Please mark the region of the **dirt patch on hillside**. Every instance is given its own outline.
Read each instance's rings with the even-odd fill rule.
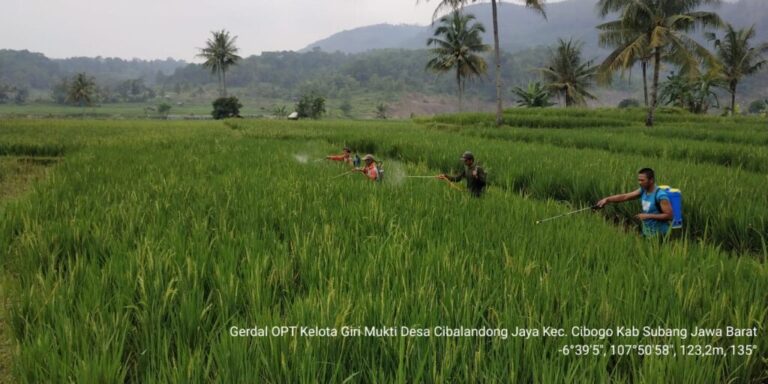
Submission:
[[[400,96],[399,100],[388,104],[389,114],[392,118],[408,118],[412,116],[432,116],[440,114],[454,113],[458,112],[458,97],[447,95],[429,95],[413,93]],[[588,102],[589,107],[597,108],[602,107],[616,107],[619,101],[628,98],[635,98],[642,103],[642,95],[625,91],[607,90],[600,89],[595,92],[599,100],[592,100]],[[494,113],[496,109],[495,101],[486,101],[476,98],[464,99],[463,112],[479,112]],[[504,109],[516,107],[516,103],[513,96],[507,95],[503,102]],[[556,96],[551,99],[558,107],[563,107]]]
[[[439,114],[452,113],[458,112],[458,98],[444,95],[407,94],[400,97],[400,99],[396,102],[389,104],[390,114],[393,118],[408,118],[412,116],[431,116]],[[464,100],[463,110],[469,112],[491,112],[495,111],[495,103],[491,102],[487,102],[477,99]]]

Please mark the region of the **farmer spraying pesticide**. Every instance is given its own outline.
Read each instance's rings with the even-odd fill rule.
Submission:
[[[475,163],[474,155],[471,152],[467,151],[460,158],[464,163],[464,171],[454,176],[443,174],[437,176],[438,179],[447,180],[452,182],[456,182],[466,178],[467,181],[467,188],[474,197],[480,197],[482,194],[486,186],[486,172]]]
[[[338,155],[332,155],[326,156],[327,160],[335,161],[339,161],[358,167],[360,163],[359,155],[358,157],[356,153],[353,158],[351,149],[348,147],[343,147],[343,153]]]
[[[372,154],[367,154],[362,159],[365,164],[363,167],[357,168],[355,170],[365,175],[369,180],[374,181],[382,181],[383,177],[383,171],[380,166],[375,159]]]
[[[634,216],[643,222],[643,236],[650,237],[668,234],[672,226],[677,227],[682,226],[682,218],[680,192],[665,186],[660,187],[656,185],[654,171],[648,167],[638,171],[638,182],[640,188],[632,192],[607,197],[597,202],[596,207],[601,208],[610,203],[619,203],[637,199],[641,199],[642,212]]]

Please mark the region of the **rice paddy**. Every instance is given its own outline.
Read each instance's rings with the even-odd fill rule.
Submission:
[[[659,128],[643,129],[631,111],[507,112],[509,126],[491,129],[492,116],[463,115],[404,121],[279,121],[245,120],[190,122],[138,121],[0,120],[0,159],[15,165],[19,157],[58,158],[27,188],[0,202],[0,251],[12,343],[11,376],[18,382],[631,382],[762,382],[768,379],[768,267],[768,167],[768,129],[764,120],[707,118],[662,113]],[[675,239],[662,243],[643,239],[632,216],[640,210],[637,202],[535,224],[543,219],[586,207],[605,195],[636,189],[635,172],[642,167],[654,167],[660,182],[683,189],[685,228]],[[489,174],[489,188],[480,200],[437,179],[404,177],[458,172],[463,151],[471,150]],[[321,159],[346,145],[383,161],[385,181],[374,184],[358,174],[339,177],[348,167]],[[728,334],[728,328],[755,331]]]

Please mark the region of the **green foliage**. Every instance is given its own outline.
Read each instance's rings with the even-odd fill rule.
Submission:
[[[0,84],[0,104],[4,104],[8,102],[11,98],[9,94],[11,90],[11,87],[4,85]]]
[[[18,105],[25,104],[29,96],[29,90],[26,88],[21,88],[7,85],[0,83],[0,104],[6,104],[12,102]]]
[[[520,106],[531,108],[545,108],[554,105],[554,103],[550,102],[550,95],[546,88],[539,82],[530,82],[526,88],[516,87],[512,88],[512,93],[518,97],[517,104]]]
[[[378,103],[376,107],[376,118],[381,119],[387,119],[389,107],[384,103]]]
[[[667,81],[661,85],[661,91],[659,96],[662,103],[680,108],[686,108],[689,112],[699,114],[707,113],[710,107],[719,108],[719,101],[714,89],[722,84],[722,80],[716,72],[712,71],[711,72],[693,77],[679,73],[675,74],[673,71],[667,78]]]
[[[232,96],[230,97],[223,97],[216,99],[213,103],[213,109],[212,113],[213,118],[217,120],[222,119],[235,117],[239,117],[240,113],[240,110],[243,106],[236,97]]]
[[[768,100],[754,100],[749,106],[748,110],[750,114],[757,114],[761,113],[767,109],[768,109]]]
[[[565,110],[560,109],[526,108],[517,108],[504,111],[504,126],[535,128],[564,128],[578,129],[588,127],[592,128],[601,127],[625,127],[633,124],[629,119],[639,117],[637,114],[620,114],[574,108]],[[428,120],[440,123],[465,125],[492,126],[495,122],[495,116],[487,113],[461,113],[463,114],[441,115]]]
[[[669,159],[719,165],[725,167],[739,168],[751,172],[768,174],[768,153],[758,146],[746,146],[742,144],[702,142],[691,145],[691,141],[684,138],[672,138],[664,140],[639,141],[625,131],[613,127],[605,129],[573,130],[563,130],[541,129],[527,127],[523,129],[511,129],[503,132],[487,131],[478,131],[474,133],[484,137],[495,138],[528,143],[545,143],[560,147],[584,149],[597,149],[620,154],[632,154]]]
[[[725,35],[722,39],[718,39],[714,33],[707,33],[707,38],[715,43],[714,44],[719,62],[719,68],[723,79],[727,86],[726,88],[731,95],[731,113],[735,111],[735,100],[738,83],[745,77],[756,73],[768,64],[768,61],[762,56],[768,52],[768,43],[763,43],[753,47],[750,42],[756,35],[755,26],[737,30],[729,23],[725,23]]]
[[[13,339],[14,382],[244,382],[256,377],[265,382],[432,382],[471,382],[483,379],[519,382],[658,382],[765,381],[766,360],[742,357],[698,357],[588,358],[563,355],[557,350],[566,344],[689,344],[675,337],[546,338],[440,337],[231,337],[230,327],[303,325],[323,327],[368,326],[538,328],[540,323],[569,330],[573,325],[684,328],[761,327],[768,319],[764,306],[768,277],[760,235],[765,232],[767,198],[754,192],[766,189],[765,176],[712,164],[478,136],[470,128],[448,133],[403,122],[284,121],[238,121],[239,130],[228,130],[221,122],[0,120],[0,145],[30,143],[63,145],[68,156],[30,194],[0,209],[0,243],[5,245],[1,262],[14,298],[8,304],[8,329]],[[536,226],[535,221],[579,208],[604,195],[635,188],[635,171],[651,160],[660,178],[684,189],[688,236],[660,246],[614,224],[623,220],[628,228],[640,205],[629,203]],[[337,164],[300,162],[293,156],[299,148],[328,154],[343,144],[374,150],[383,160],[396,159],[406,175],[428,175],[458,170],[457,156],[470,147],[494,180],[480,202],[435,180],[389,178],[379,185],[354,175],[329,181],[347,169]],[[764,120],[661,113],[658,128],[649,132],[636,123],[622,133],[625,140],[669,130],[684,134],[739,135],[765,140]],[[624,117],[631,125],[639,111],[522,110],[520,115],[591,119]],[[728,347],[735,338],[696,337],[696,344]],[[739,338],[741,343],[768,349],[768,338]],[[609,134],[583,126],[577,133]],[[657,135],[643,140],[663,142]]]
[[[619,70],[623,71],[628,69],[638,61],[652,63],[654,72],[646,121],[646,126],[653,126],[659,97],[659,78],[663,61],[672,62],[680,67],[680,72],[693,76],[698,75],[701,61],[714,62],[713,57],[707,49],[687,35],[695,29],[721,26],[722,21],[717,13],[698,10],[704,4],[718,1],[707,0],[664,1],[648,0],[599,0],[597,7],[602,18],[612,14],[622,15],[620,19],[598,25],[600,45],[614,49],[601,65],[601,73],[608,74]],[[609,75],[604,75],[603,79],[610,79]],[[708,93],[705,89],[702,94]]]
[[[430,51],[433,56],[426,64],[426,69],[439,73],[455,72],[454,77],[458,88],[459,110],[462,110],[462,98],[466,80],[486,73],[487,67],[485,60],[480,54],[490,50],[490,47],[482,43],[482,34],[486,31],[482,24],[475,22],[475,16],[471,14],[464,14],[456,9],[451,14],[440,19],[440,24],[435,30],[432,37],[427,40],[427,46],[435,46]]]
[[[200,50],[198,57],[205,59],[205,61],[202,65],[213,73],[217,75],[220,93],[220,97],[226,97],[226,72],[242,58],[237,55],[238,49],[235,45],[238,36],[230,37],[228,30],[212,31],[212,37],[207,40],[206,47]]]
[[[116,86],[114,90],[118,97],[108,100],[111,102],[117,102],[121,101],[126,102],[144,102],[156,96],[155,90],[145,85],[143,79],[131,79],[123,82]]]
[[[265,52],[260,55],[245,58],[227,72],[227,85],[251,90],[261,97],[281,99],[289,99],[310,90],[321,90],[326,97],[344,99],[356,94],[365,92],[391,94],[414,92],[430,94],[456,94],[456,82],[454,76],[435,76],[433,72],[424,70],[425,64],[431,57],[429,50],[382,49],[351,55],[338,52]],[[547,56],[547,48],[540,47],[512,53],[501,52],[502,68],[502,79],[506,84],[524,83],[534,80],[536,76],[529,68],[540,66]],[[206,69],[196,64],[191,64],[163,80],[168,88],[186,82],[196,86],[210,83],[211,77]],[[493,81],[467,82],[464,95],[485,98],[496,93]]]
[[[84,73],[80,73],[75,75],[72,80],[67,91],[66,102],[72,104],[77,105],[82,107],[91,105],[93,103],[96,90],[95,80]]]
[[[287,117],[289,113],[288,110],[287,106],[283,105],[278,105],[280,106],[274,106],[272,109],[272,114],[277,117],[279,118],[283,118]]]
[[[619,102],[618,107],[619,109],[634,108],[639,108],[641,105],[640,101],[636,99],[624,99]]]
[[[156,111],[157,109],[157,113],[164,117],[168,116],[172,108],[171,104],[165,103],[163,102],[158,105]]]
[[[325,105],[325,98],[317,93],[312,92],[304,94],[296,105],[296,110],[299,118],[305,118],[320,119],[322,115],[326,112]]]
[[[342,113],[345,117],[349,117],[351,116],[352,106],[351,101],[348,99],[344,99],[339,107]]]
[[[596,97],[587,90],[593,86],[597,71],[597,67],[593,65],[591,61],[583,61],[582,56],[582,50],[583,42],[559,39],[557,48],[551,52],[547,67],[539,69],[548,87],[551,91],[562,95],[566,107],[577,106],[582,106],[586,104],[586,99],[596,99]]]
[[[28,101],[29,95],[29,90],[26,88],[16,88],[16,93],[14,97],[13,98],[14,103],[18,105],[24,104]]]

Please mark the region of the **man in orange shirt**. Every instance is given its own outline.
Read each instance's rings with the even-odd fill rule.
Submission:
[[[351,151],[349,147],[344,147],[343,149],[343,153],[339,155],[332,155],[326,156],[327,161],[328,160],[337,161],[342,161],[349,164],[352,164],[351,153]]]

